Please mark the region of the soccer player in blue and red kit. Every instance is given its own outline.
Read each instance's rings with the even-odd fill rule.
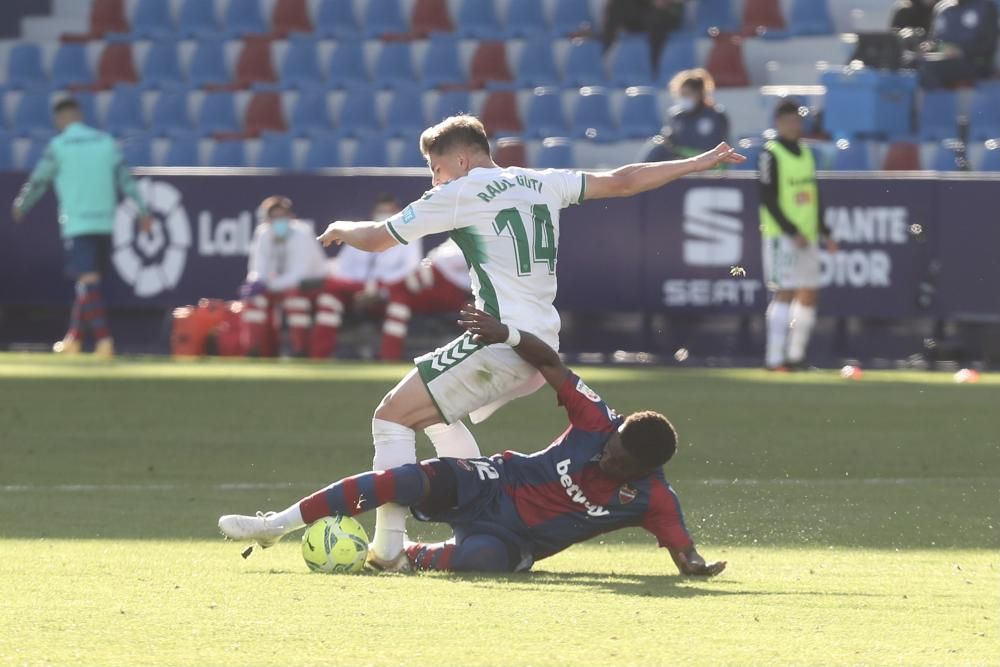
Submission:
[[[449,523],[455,531],[454,539],[438,544],[408,543],[403,554],[410,568],[459,571],[511,572],[529,570],[533,563],[595,536],[621,528],[640,526],[652,533],[669,552],[682,574],[712,576],[724,571],[726,562],[707,563],[697,552],[685,525],[677,496],[663,475],[663,466],[676,450],[677,435],[671,423],[660,413],[645,411],[622,418],[563,364],[556,352],[534,335],[505,326],[490,315],[468,307],[459,323],[484,345],[505,343],[540,371],[569,415],[570,425],[548,448],[531,455],[510,451],[491,457],[467,459],[443,458],[348,477],[301,500],[284,511],[253,516],[227,515],[218,520],[223,534],[233,539],[254,541],[266,548],[288,533],[326,516],[359,514],[391,501],[409,507],[416,519]]]

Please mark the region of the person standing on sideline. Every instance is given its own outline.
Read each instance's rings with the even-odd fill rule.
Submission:
[[[53,107],[54,121],[59,133],[51,141],[13,203],[12,218],[19,223],[54,181],[59,205],[59,221],[65,249],[67,273],[77,284],[69,328],[64,338],[53,346],[55,353],[79,354],[83,339],[89,331],[94,341],[94,354],[110,358],[114,353],[114,344],[109,330],[101,288],[101,277],[109,265],[113,222],[118,202],[118,189],[137,206],[142,232],[149,233],[154,223],[146,206],[140,198],[135,182],[112,136],[83,124],[79,103],[69,96],[58,100]]]
[[[766,143],[759,159],[760,207],[764,276],[772,297],[766,313],[766,368],[770,370],[793,370],[805,368],[805,352],[816,318],[820,272],[819,240],[823,241],[828,252],[836,252],[837,246],[823,220],[813,154],[810,148],[801,142],[803,125],[799,102],[786,100],[779,104],[775,113],[776,138]]]

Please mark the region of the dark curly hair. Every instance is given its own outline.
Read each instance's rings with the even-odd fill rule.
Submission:
[[[661,414],[653,411],[644,411],[631,414],[625,421],[620,430],[621,441],[625,449],[642,464],[651,468],[660,467],[670,460],[677,448],[677,432],[669,420]]]

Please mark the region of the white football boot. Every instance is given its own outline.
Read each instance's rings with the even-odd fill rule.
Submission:
[[[384,559],[378,556],[370,546],[366,560],[367,566],[380,572],[389,573],[399,573],[408,574],[413,572],[413,568],[405,549],[399,552],[397,556],[391,559]]]
[[[278,525],[274,520],[275,512],[257,512],[256,516],[240,515],[223,515],[218,522],[218,527],[223,535],[235,541],[253,541],[263,549],[271,547],[290,531],[284,525]]]

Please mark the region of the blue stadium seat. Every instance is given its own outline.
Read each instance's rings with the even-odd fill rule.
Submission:
[[[565,66],[564,77],[564,85],[574,87],[603,84],[606,80],[602,60],[602,48],[598,41],[590,39],[575,39],[571,44]]]
[[[619,38],[611,49],[608,55],[611,82],[618,86],[635,86],[648,85],[653,82],[653,77],[649,39],[645,36],[626,35]]]
[[[420,150],[419,140],[419,136],[403,137],[403,144],[401,152],[397,158],[395,166],[415,168],[420,167],[427,167],[427,162]]]
[[[355,137],[381,129],[377,114],[374,94],[371,90],[363,87],[358,87],[348,91],[345,95],[337,121],[337,127],[344,136]]]
[[[439,33],[435,33],[430,36],[430,41],[423,60],[422,77],[424,85],[431,88],[448,85],[459,85],[465,83],[467,77],[462,68],[457,39],[450,35]]]
[[[389,166],[388,152],[385,139],[381,134],[375,133],[369,133],[359,138],[355,152],[352,161],[352,166],[357,167],[378,167]]]
[[[494,0],[463,0],[458,10],[456,25],[458,31],[463,37],[479,39],[498,39],[502,33],[501,27],[496,13]]]
[[[84,123],[92,127],[101,127],[102,125],[98,116],[97,109],[96,97],[95,93],[87,91],[81,91],[73,94],[73,96],[77,101],[83,117]]]
[[[13,158],[13,149],[11,136],[6,132],[0,131],[0,171],[6,171],[13,170],[15,166]]]
[[[401,137],[419,135],[428,125],[424,113],[424,108],[422,102],[422,89],[415,84],[397,88],[393,94],[386,113],[386,133],[392,137]]]
[[[31,140],[21,166],[24,169],[29,171],[35,168],[42,156],[53,136],[51,133],[36,133],[31,136]]]
[[[211,148],[209,160],[209,166],[216,167],[245,167],[247,162],[246,157],[245,141],[240,140],[215,141]]]
[[[657,72],[657,82],[665,86],[679,72],[697,67],[696,43],[693,34],[686,32],[679,32],[671,34],[659,57]]]
[[[548,24],[544,11],[543,3],[536,0],[510,0],[506,21],[506,30],[508,35],[512,37],[525,37],[548,32]]]
[[[579,32],[583,29],[592,28],[594,24],[590,11],[590,2],[578,0],[557,0],[553,13],[552,26],[553,31],[560,36],[564,36]]]
[[[184,81],[184,76],[179,63],[177,43],[170,39],[161,39],[152,43],[143,62],[141,70],[141,86],[148,88],[160,88],[178,85]]]
[[[118,135],[126,132],[144,130],[146,125],[143,115],[141,89],[132,85],[119,85],[112,91],[105,122],[105,129],[113,134]]]
[[[371,37],[379,37],[392,34],[404,34],[409,32],[409,26],[403,16],[400,0],[367,0],[364,21],[365,34]]]
[[[552,137],[544,140],[537,156],[535,167],[541,169],[569,169],[575,166],[574,152],[572,143],[569,139]]]
[[[626,91],[622,108],[621,125],[622,134],[626,138],[647,138],[658,134],[663,126],[656,91],[650,87],[630,87]]]
[[[121,150],[125,164],[129,166],[154,166],[154,161],[152,151],[152,137],[147,133],[138,132],[140,133],[131,133],[123,137],[121,144]]]
[[[162,91],[155,100],[151,114],[151,130],[158,136],[163,136],[176,131],[191,131],[192,127],[188,107],[189,99],[188,90],[181,88],[175,88]]]
[[[562,106],[562,98],[560,90],[554,87],[539,87],[534,89],[533,93],[527,105],[524,121],[526,135],[530,138],[541,138],[553,136],[565,136],[567,131],[565,116]]]
[[[185,38],[197,38],[210,36],[219,32],[218,24],[215,12],[215,2],[211,0],[183,0],[178,17],[178,30]]]
[[[969,116],[969,136],[971,140],[982,141],[989,139],[1000,138],[1000,85],[994,84],[980,84],[975,91],[972,100]]]
[[[260,150],[256,162],[256,167],[288,170],[295,170],[294,162],[292,137],[288,134],[264,132],[261,136]]]
[[[332,133],[323,133],[312,136],[308,145],[304,161],[304,169],[309,170],[341,167],[339,139]]]
[[[330,118],[326,90],[316,87],[301,89],[293,106],[290,118],[290,128],[293,133],[299,136],[304,136],[316,133],[329,132],[331,128]]]
[[[936,145],[932,160],[932,164],[928,167],[935,171],[947,172],[962,171],[966,170],[965,146],[961,141],[953,139],[949,139],[940,142]]]
[[[829,35],[834,33],[834,25],[829,13],[828,0],[794,0],[789,15],[789,32],[795,36],[820,35]]]
[[[31,89],[24,91],[15,108],[12,120],[12,129],[17,135],[25,136],[39,132],[51,132],[53,128],[50,106],[50,90],[44,89]]]
[[[163,162],[164,166],[178,167],[189,166],[201,166],[199,140],[196,135],[189,133],[178,133],[171,136]]]
[[[580,95],[575,104],[572,116],[573,136],[577,138],[584,138],[596,141],[614,141],[621,138],[612,114],[608,92],[605,88],[593,86],[581,88]]]
[[[836,142],[831,168],[835,170],[850,171],[867,171],[872,169],[871,152],[867,143],[860,140],[850,141],[846,139],[841,139]]]
[[[315,31],[322,37],[345,38],[356,37],[359,33],[359,27],[353,9],[353,3],[342,0],[320,0],[314,17]]]
[[[242,128],[236,113],[234,93],[226,91],[214,91],[205,93],[201,106],[197,113],[197,127],[200,132],[205,135],[220,133],[238,133]]]
[[[232,77],[226,63],[223,41],[218,39],[203,39],[197,45],[191,60],[189,76],[191,82],[195,87],[199,87],[229,83]]]
[[[228,0],[223,18],[223,24],[228,34],[240,37],[247,35],[265,34],[270,32],[268,27],[262,15],[259,0]]]
[[[410,84],[416,79],[413,67],[412,56],[409,43],[403,42],[383,42],[376,58],[373,75],[376,85],[385,88],[390,88],[401,85]]]
[[[94,79],[93,75],[88,65],[86,49],[83,43],[68,42],[60,44],[56,53],[52,66],[52,73],[51,77],[53,85],[57,88],[66,88],[76,85],[83,85],[92,83]]]
[[[994,140],[985,141],[984,152],[980,164],[976,165],[976,168],[981,171],[997,172],[1000,171],[1000,141]]]
[[[365,83],[369,81],[366,67],[362,42],[356,39],[338,40],[336,47],[331,56],[329,67],[329,81],[334,87],[343,88]]]
[[[468,92],[460,90],[454,90],[450,91],[444,91],[439,94],[434,106],[432,113],[431,123],[436,123],[450,116],[462,113],[468,113],[472,112],[471,98]]]
[[[520,54],[513,73],[519,87],[529,87],[557,85],[560,81],[560,77],[556,67],[551,42],[548,37],[542,35],[528,38]]]
[[[170,36],[175,32],[170,12],[170,0],[138,0],[130,20],[133,37],[140,39],[155,39]]]
[[[739,29],[739,25],[733,5],[733,0],[700,0],[695,6],[695,25],[697,32],[704,34],[713,28],[718,28],[720,32],[732,32]]]
[[[324,80],[318,61],[317,41],[313,38],[294,33],[289,37],[288,46],[279,69],[279,77],[281,85],[287,88],[296,88],[321,84]]]
[[[923,99],[919,111],[918,125],[920,138],[924,141],[935,141],[953,138],[958,136],[959,132],[957,125],[958,109],[958,102],[956,92],[948,90],[928,90],[923,93]]]
[[[11,88],[25,88],[43,85],[47,82],[48,77],[44,70],[42,62],[42,54],[40,46],[34,43],[25,42],[14,45],[8,53],[6,87]]]

